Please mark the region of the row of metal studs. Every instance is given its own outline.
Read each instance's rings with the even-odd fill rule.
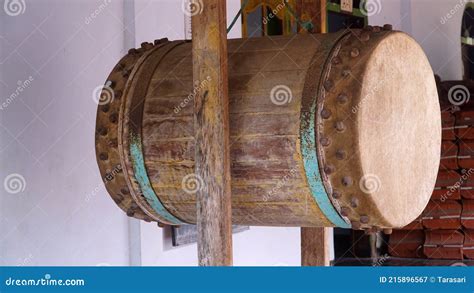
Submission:
[[[97,132],[101,138],[107,140],[107,146],[111,149],[118,152],[118,137],[108,138],[108,127],[117,127],[119,117],[118,112],[119,112],[121,103],[119,101],[114,103],[115,99],[120,100],[123,92],[123,87],[117,88],[117,83],[113,80],[109,80],[104,84],[106,85],[101,93],[101,97],[104,96],[107,98],[109,88],[113,90],[113,99],[108,103],[103,105],[99,105],[99,115],[106,115],[112,110],[108,117],[108,121],[112,124],[105,126],[101,126],[97,128]],[[117,204],[121,206],[125,196],[129,196],[132,201],[128,207],[124,206],[127,216],[140,218],[148,221],[153,220],[143,212],[135,201],[130,196],[130,191],[124,180],[118,187],[120,193],[114,192],[113,187],[107,184],[116,181],[116,176],[110,168],[113,162],[109,162],[109,156],[108,151],[99,153],[99,159],[104,164],[108,163],[109,167],[104,176],[104,181],[108,190],[114,194],[112,197]],[[141,44],[141,48],[137,49],[133,48],[128,51],[128,55],[134,57],[133,62],[119,63],[114,70],[116,72],[120,72],[123,79],[125,79],[122,86],[124,86],[136,62],[143,54],[145,52],[154,48],[154,46],[162,44],[168,41],[167,39],[154,40],[154,44],[146,42]],[[123,172],[122,166],[119,162],[113,169],[117,169]],[[112,76],[114,72],[110,75]]]
[[[392,25],[384,25],[383,28],[376,26],[375,27],[369,26],[365,27],[362,32],[358,31],[352,32],[352,36],[357,37],[360,41],[365,42],[370,41],[370,32],[376,33],[383,30],[388,31],[392,30]],[[360,215],[358,221],[352,219],[351,224],[353,229],[361,229],[364,224],[366,232],[376,232],[380,230],[378,227],[370,227],[366,226],[370,220],[369,216],[365,215]],[[334,190],[330,187],[332,199],[336,201],[340,207],[340,214],[346,218],[350,215],[351,209],[341,204],[340,200],[343,196],[341,192]],[[327,93],[334,87],[334,83],[329,74],[323,83],[323,87]],[[343,93],[339,93],[336,97],[337,104],[343,105],[347,103],[349,99],[347,94]],[[339,133],[345,132],[346,127],[343,121],[337,120],[334,125],[335,130]],[[336,159],[341,161],[346,159],[347,155],[346,151],[342,149],[337,149],[335,153]],[[332,115],[331,111],[324,106],[320,113],[321,117],[325,120],[328,120]],[[341,184],[346,187],[353,185],[353,179],[349,176],[343,176],[341,179]],[[352,196],[349,200],[349,205],[353,208],[357,208],[360,203],[358,197]],[[360,54],[360,49],[354,46],[349,53],[351,58],[357,58]],[[331,60],[331,65],[338,66],[343,62],[337,53]],[[332,143],[328,137],[321,136],[320,141],[321,145],[326,148]],[[332,174],[336,168],[332,165],[325,165],[324,170],[325,174],[328,175]],[[351,73],[351,68],[345,68],[342,72],[342,77],[347,78]]]

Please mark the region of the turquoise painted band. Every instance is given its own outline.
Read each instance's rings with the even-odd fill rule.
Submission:
[[[313,100],[310,111],[302,114],[301,121],[301,146],[306,176],[312,194],[320,209],[330,222],[332,222],[335,226],[343,228],[349,228],[351,227],[342,217],[334,207],[329,198],[322,181],[318,163],[316,147],[317,147],[315,139],[315,121],[316,99]]]
[[[168,211],[160,201],[154,191],[148,176],[145,165],[144,160],[141,143],[141,138],[138,136],[134,136],[130,144],[130,152],[134,171],[134,175],[147,202],[157,214],[163,217],[167,221],[173,224],[179,225],[180,224],[184,224],[186,223],[177,218]]]

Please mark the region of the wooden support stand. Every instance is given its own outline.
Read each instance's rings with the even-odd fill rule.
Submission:
[[[229,140],[228,87],[227,58],[226,14],[226,1],[218,0],[206,0],[200,12],[192,17],[193,74],[194,84],[203,85],[195,98],[194,109],[194,135],[196,143],[195,156],[195,171],[197,176],[201,178],[204,183],[202,188],[196,192],[197,200],[198,256],[200,266],[232,266],[232,240],[230,166]]]

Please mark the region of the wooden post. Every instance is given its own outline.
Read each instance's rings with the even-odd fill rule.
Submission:
[[[301,262],[302,266],[329,266],[329,232],[328,228],[310,227],[301,227]],[[314,26],[313,33],[323,33],[327,32],[326,24],[327,6],[327,0],[297,0],[297,12],[302,21],[312,21]],[[306,33],[305,29],[298,26],[298,33]]]
[[[195,155],[195,173],[204,183],[201,189],[197,191],[197,213],[198,249],[199,265],[204,266],[232,266],[232,243],[230,165],[229,142],[228,85],[227,62],[226,9],[226,1],[220,0],[208,0],[197,3],[203,4],[199,11],[192,17],[193,75],[194,84],[201,85],[194,104],[194,132],[196,144]]]
[[[328,243],[329,237],[329,233],[328,228],[310,227],[302,227],[301,230],[301,266],[329,266],[330,262],[329,247]]]

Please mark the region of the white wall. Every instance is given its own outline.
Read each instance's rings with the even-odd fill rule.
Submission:
[[[375,25],[381,25],[385,23],[392,23],[395,29],[401,30],[410,34],[419,42],[427,55],[435,73],[440,75],[443,80],[462,78],[462,63],[460,45],[460,41],[461,21],[464,7],[466,2],[473,2],[466,0],[383,0],[378,6],[377,13],[369,17],[369,23]]]
[[[94,136],[96,105],[92,97],[93,90],[104,82],[109,72],[130,45],[167,36],[171,39],[181,39],[184,35],[184,17],[181,10],[181,0],[138,0],[131,14],[129,2],[124,15],[124,2],[115,0],[110,3],[102,0],[37,0],[27,1],[24,13],[17,16],[10,16],[0,9],[0,104],[4,103],[16,90],[18,81],[24,81],[31,76],[34,80],[0,112],[0,182],[14,172],[25,178],[25,191],[12,195],[0,187],[0,265],[95,265],[99,264],[122,265],[134,264],[155,265],[197,265],[196,245],[172,249],[170,237],[154,224],[131,222],[115,205],[106,193],[95,161]],[[235,265],[299,265],[299,228],[252,228],[234,236]],[[238,0],[229,1],[229,15],[233,17],[240,6]],[[240,35],[240,26],[238,22],[232,33],[234,37]],[[85,21],[97,10],[97,16]],[[130,240],[130,235],[139,235]]]

